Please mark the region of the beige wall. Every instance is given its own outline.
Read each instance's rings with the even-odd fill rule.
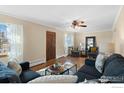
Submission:
[[[102,32],[98,31],[100,32],[87,32],[75,33],[75,43],[76,47],[79,47],[80,43],[84,43],[84,48],[85,46],[85,37],[88,36],[96,36],[96,38],[97,46],[101,46],[101,49],[104,49],[104,46],[103,48],[101,44],[112,42],[113,32],[111,31],[100,31]]]
[[[113,37],[113,41],[115,42],[115,52],[118,53],[122,54],[124,57],[124,6],[123,6],[120,13],[119,17],[115,26]]]
[[[22,20],[21,20],[11,17],[3,15],[0,15],[0,22],[10,23],[21,24],[23,25],[24,33],[24,60],[35,61],[39,60],[42,61],[40,60],[45,61],[46,59],[46,31],[51,31],[56,32],[56,57],[60,57],[60,56],[64,55],[64,34],[68,32],[57,30],[56,29],[45,26],[44,26],[30,22]],[[2,58],[2,60],[7,61],[7,58]]]

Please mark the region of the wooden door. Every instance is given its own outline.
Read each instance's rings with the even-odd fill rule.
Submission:
[[[47,31],[46,34],[46,61],[50,60],[51,59],[55,59],[56,57],[56,33],[55,32],[51,32]]]

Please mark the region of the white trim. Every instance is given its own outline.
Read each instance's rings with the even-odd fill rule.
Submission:
[[[30,61],[30,67],[34,66],[39,64],[46,63],[45,59],[38,59]]]
[[[110,29],[103,29],[105,30],[101,30],[97,31],[99,30],[95,31],[81,31],[75,33],[88,33],[101,32],[110,32],[114,30]]]
[[[65,57],[69,54],[65,54],[58,56],[57,54],[56,59],[63,57]]]
[[[113,25],[112,29],[114,32],[114,30],[116,26],[116,24],[120,15],[121,11],[123,7],[123,5],[121,5],[119,9],[115,19]]]
[[[53,29],[61,31],[65,31],[67,30],[57,27],[47,24],[45,24],[38,20],[24,17],[18,16],[8,13],[1,11],[0,10],[0,14],[3,15],[7,16],[18,19],[19,20],[20,20],[33,23],[36,24],[47,27],[51,29]]]

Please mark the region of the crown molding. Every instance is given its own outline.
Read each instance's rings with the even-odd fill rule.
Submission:
[[[101,32],[113,32],[113,30],[111,29],[103,29],[105,30],[100,30],[88,31],[80,31],[75,33],[88,33]]]
[[[62,31],[66,31],[64,29],[53,26],[46,24],[45,24],[42,22],[33,18],[29,18],[17,16],[12,14],[1,11],[0,10],[0,14],[6,16],[10,17],[15,18],[18,20],[25,21],[25,22],[29,22],[40,25],[45,27],[49,27],[48,28],[57,30]]]

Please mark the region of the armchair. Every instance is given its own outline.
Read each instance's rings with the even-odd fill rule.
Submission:
[[[96,59],[97,56],[99,52],[98,49],[98,47],[90,47],[88,51],[87,52],[87,56],[90,58]]]

